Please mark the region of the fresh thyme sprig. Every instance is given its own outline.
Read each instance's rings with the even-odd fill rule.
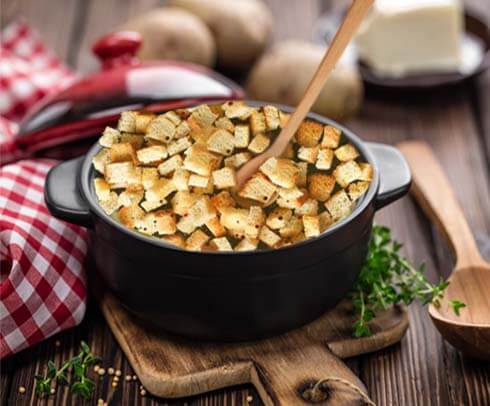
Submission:
[[[359,316],[358,320],[353,324],[353,335],[357,337],[368,336],[372,334],[367,323],[375,317],[376,311],[385,309],[394,304],[404,303],[408,305],[415,299],[419,300],[424,304],[432,303],[436,306],[440,306],[440,301],[449,282],[442,280],[437,284],[433,285],[425,277],[425,265],[423,264],[417,268],[411,265],[405,258],[400,255],[401,244],[392,239],[390,229],[384,226],[374,225],[368,253],[359,276],[351,292],[354,307]],[[449,303],[456,315],[466,304],[453,299]]]
[[[59,383],[63,382],[68,383],[67,371],[71,370],[75,379],[71,386],[72,393],[79,395],[86,399],[91,397],[94,387],[94,382],[88,378],[87,371],[89,367],[99,362],[99,358],[94,356],[86,343],[82,340],[80,353],[62,364],[61,368],[57,369],[53,361],[48,362],[48,369],[45,376],[38,375],[34,376],[36,381],[35,390],[38,395],[47,395],[51,393],[51,385],[53,381]]]

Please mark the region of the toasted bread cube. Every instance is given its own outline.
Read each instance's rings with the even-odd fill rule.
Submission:
[[[108,184],[104,178],[95,178],[94,181],[94,187],[96,195],[99,201],[103,201],[109,199],[111,191],[110,185]]]
[[[113,192],[110,192],[106,199],[99,201],[99,204],[103,210],[107,215],[112,215],[120,206],[117,193]]]
[[[333,220],[331,216],[327,210],[324,211],[318,215],[318,217],[320,221],[320,231],[322,232],[324,231],[333,224]]]
[[[143,218],[136,221],[135,226],[135,227],[138,231],[147,235],[152,235],[156,234],[157,230],[157,226],[156,213],[147,213]]]
[[[147,213],[159,208],[163,206],[167,203],[167,200],[163,199],[164,200],[157,201],[153,201],[143,200],[140,204],[140,205]]]
[[[177,231],[176,226],[175,216],[171,211],[167,210],[163,210],[154,213],[155,228],[158,235],[172,235]]]
[[[188,170],[199,175],[204,176],[210,176],[213,170],[218,168],[222,159],[213,153],[208,151],[205,147],[198,145],[194,145],[187,150],[187,154],[185,159],[183,163],[183,167]]]
[[[291,114],[280,111],[279,110],[279,114],[280,126],[282,128],[284,128],[287,123],[288,122],[291,115]]]
[[[195,225],[199,227],[203,225],[211,219],[216,217],[217,213],[216,209],[208,196],[202,196],[195,202],[189,210],[188,214],[188,218],[192,219]]]
[[[305,161],[305,162],[313,164],[316,162],[320,151],[319,146],[311,147],[305,147],[301,146],[298,150],[297,156],[299,160]]]
[[[111,184],[111,188],[124,188],[133,185],[141,183],[141,168],[137,168],[132,162],[117,162],[115,163],[106,164],[105,169],[105,177],[107,182]]]
[[[277,197],[277,187],[272,183],[268,180],[266,176],[260,173],[257,173],[250,178],[245,184],[238,194],[241,197],[257,201],[264,205],[266,205]]]
[[[291,238],[303,232],[303,223],[302,219],[296,216],[292,216],[289,220],[287,224],[279,230],[279,234],[284,238]]]
[[[325,204],[328,211],[332,217],[334,221],[337,221],[344,218],[350,214],[352,209],[353,205],[347,194],[344,190],[340,190],[331,197]]]
[[[274,106],[268,105],[267,105],[263,107],[263,111],[265,118],[266,127],[267,131],[273,131],[279,128],[280,126],[279,110]]]
[[[335,149],[337,148],[340,142],[341,136],[341,130],[329,125],[326,125],[323,130],[323,138],[321,144],[321,148]]]
[[[171,179],[161,178],[154,183],[152,187],[146,190],[145,195],[145,199],[148,201],[163,201],[171,194],[176,191],[175,185]]]
[[[250,130],[248,125],[236,125],[234,131],[234,144],[236,148],[247,148],[249,144],[250,140]]]
[[[133,190],[125,189],[118,197],[118,202],[120,206],[124,206],[125,207],[135,205],[139,203],[140,203],[143,198],[144,194],[144,190],[143,189],[137,190]]]
[[[219,189],[223,189],[235,187],[236,183],[235,170],[232,168],[225,167],[221,169],[212,172],[212,177],[214,185]]]
[[[279,197],[276,202],[279,207],[292,209],[296,209],[302,206],[302,205],[307,199],[307,195],[301,190],[295,187],[288,189],[279,189]]]
[[[340,161],[344,162],[356,159],[356,158],[360,156],[356,148],[351,144],[346,144],[341,146],[335,150],[335,155],[339,161]]]
[[[318,213],[318,201],[312,198],[308,199],[303,203],[301,207],[300,207],[295,210],[295,214],[299,216],[307,215],[316,216]]]
[[[184,169],[180,168],[179,168],[174,171],[173,177],[172,179],[175,186],[178,191],[185,191],[189,190],[189,184],[190,172]]]
[[[217,128],[226,130],[231,133],[233,133],[235,129],[235,127],[233,123],[229,118],[225,117],[221,117],[217,119],[214,124]]]
[[[335,186],[335,179],[333,176],[320,173],[312,173],[308,178],[309,184],[308,189],[309,193],[312,198],[323,202],[327,200],[330,196]]]
[[[338,165],[335,169],[333,173],[337,182],[344,188],[354,181],[358,180],[362,175],[361,169],[358,164],[354,161],[348,161]]]
[[[231,207],[236,207],[236,202],[228,191],[223,191],[212,197],[211,196],[211,200],[213,204],[220,213],[222,213],[223,209]]]
[[[185,191],[176,192],[171,201],[173,210],[177,215],[184,216],[188,215],[190,209],[195,203],[199,198],[201,196]]]
[[[218,118],[222,118],[224,116],[224,112],[221,105],[219,104],[212,104],[208,106],[212,112],[218,116]],[[216,126],[216,121],[215,124]]]
[[[248,152],[241,152],[224,159],[224,165],[227,167],[234,168],[238,168],[245,164],[247,162],[252,158],[252,155]]]
[[[173,172],[177,169],[182,167],[183,163],[183,161],[180,155],[175,155],[173,156],[162,163],[158,165],[158,172],[163,176],[169,175],[169,174]]]
[[[207,242],[210,238],[208,235],[201,230],[200,231],[199,229],[195,231],[187,238],[186,243],[186,248],[189,250],[197,251],[201,251],[203,247]]]
[[[172,234],[174,235],[170,235],[162,237],[162,239],[170,244],[171,244],[180,248],[185,248],[185,241],[183,237],[181,235],[177,234]]]
[[[228,236],[234,239],[239,240],[246,238],[245,232],[242,230],[236,230],[231,229],[233,230],[228,230]]]
[[[281,237],[275,233],[270,229],[266,226],[263,226],[260,231],[259,236],[259,240],[267,245],[267,246],[272,247],[276,246],[281,240]]]
[[[181,217],[179,221],[177,222],[176,226],[179,231],[185,234],[190,234],[196,230],[197,226],[194,222],[193,219],[188,216],[184,217]]]
[[[259,154],[266,150],[269,146],[270,144],[270,140],[265,134],[261,133],[258,133],[252,140],[248,146],[248,150],[249,150],[257,154]]]
[[[235,144],[234,138],[232,134],[226,130],[222,129],[216,129],[211,135],[207,141],[207,146],[208,150],[226,156],[230,156],[233,152]]]
[[[268,216],[266,221],[266,225],[273,230],[282,228],[286,226],[292,216],[292,210],[286,208],[276,207]]]
[[[126,112],[122,112],[118,121],[118,130],[122,132],[128,132],[132,133],[136,132],[136,117],[138,113],[134,111],[128,111]]]
[[[247,218],[247,223],[244,231],[248,238],[257,238],[261,228],[265,222],[265,215],[263,209],[259,206],[250,206]]]
[[[296,137],[297,143],[304,147],[312,148],[318,145],[323,132],[323,128],[322,124],[312,121],[303,121],[299,127],[296,133]]]
[[[213,112],[208,105],[203,104],[193,109],[190,117],[194,119],[199,123],[201,127],[206,127],[211,126],[218,117],[218,115]]]
[[[190,174],[188,184],[188,186],[193,187],[207,188],[210,181],[210,177],[202,176],[194,174]]]
[[[360,178],[359,176],[359,180],[371,182],[369,181],[372,181],[373,175],[373,170],[372,166],[368,163],[359,163],[359,166],[362,172]]]
[[[235,246],[234,250],[237,251],[251,251],[257,249],[258,243],[258,239],[244,238]]]
[[[307,215],[303,215],[303,225],[305,236],[308,238],[315,237],[319,235],[320,235],[320,221],[318,216]]]
[[[192,117],[187,120],[187,122],[190,128],[189,136],[195,141],[195,143],[199,145],[206,146],[208,140],[212,133],[216,131],[216,128],[213,126],[204,126],[200,123],[193,117]]]
[[[217,217],[213,217],[204,224],[215,237],[221,237],[225,235],[226,235],[226,230],[222,224],[221,223],[219,218]]]
[[[135,132],[138,133],[145,133],[150,123],[155,117],[155,115],[151,113],[138,113],[135,118]]]
[[[250,117],[253,110],[251,107],[247,106],[244,102],[238,101],[227,101],[221,105],[221,107],[225,113],[225,116],[230,119],[236,118],[241,120],[245,120]]]
[[[182,138],[190,134],[191,130],[191,128],[189,124],[185,121],[183,121],[176,127],[175,134],[175,138],[177,139]]]
[[[129,143],[118,143],[112,145],[109,150],[110,158],[111,162],[124,162],[129,161],[136,162],[136,155],[133,146]]]
[[[294,160],[295,158],[295,151],[293,145],[290,143],[289,143],[284,151],[281,155],[280,157],[282,158]]]
[[[320,149],[318,153],[316,164],[315,163],[316,168],[323,170],[328,170],[331,168],[334,156],[334,154],[333,150],[329,149]]]
[[[238,230],[243,232],[247,226],[248,210],[240,208],[228,207],[224,207],[226,208],[222,208],[221,213],[220,222],[226,229],[231,230]]]
[[[233,251],[233,249],[230,243],[226,237],[219,237],[221,238],[216,238],[212,240],[211,239],[210,246],[213,248],[218,250],[219,251]]]
[[[200,195],[212,195],[214,192],[214,185],[211,178],[209,178],[208,185],[207,183],[206,187],[193,187],[192,191],[197,194]]]
[[[174,111],[169,111],[165,113],[164,112],[164,117],[165,117],[169,120],[176,126],[178,126],[181,122],[182,120],[180,116]]]
[[[156,164],[162,162],[168,155],[166,147],[162,145],[155,145],[149,147],[143,148],[137,151],[136,153],[138,161],[143,164]]]
[[[120,143],[128,143],[132,145],[134,149],[135,150],[139,150],[143,145],[145,140],[144,136],[140,134],[126,133],[121,133],[120,139]]]
[[[355,201],[359,198],[368,190],[370,183],[366,181],[360,181],[352,183],[351,183],[348,188],[348,194],[351,200]]]
[[[110,160],[109,149],[105,148],[103,148],[92,158],[92,162],[94,167],[99,173],[104,174],[106,164],[110,163]]]
[[[265,117],[263,113],[259,111],[255,110],[253,110],[249,119],[251,131],[253,135],[261,134],[266,132],[267,128],[266,126]]]
[[[171,141],[175,136],[176,127],[174,123],[168,119],[165,115],[159,115],[151,121],[147,128],[146,135],[147,139],[153,139],[162,142],[167,143]]]
[[[169,155],[172,156],[180,153],[188,149],[192,144],[189,137],[182,137],[168,144],[167,150]]]
[[[110,127],[106,127],[102,135],[99,139],[99,144],[105,147],[110,147],[114,144],[119,142],[121,136],[120,132],[116,129]]]
[[[300,162],[296,164],[299,168],[299,172],[298,177],[296,181],[296,185],[300,187],[306,187],[307,185],[308,164],[307,162]]]
[[[294,244],[305,240],[306,238],[305,234],[302,232],[290,238],[289,241],[292,244]]]
[[[159,179],[158,171],[157,168],[148,168],[144,167],[143,169],[142,167],[142,185],[144,189],[148,189],[152,187],[155,182]]]
[[[118,213],[119,221],[124,225],[130,228],[135,228],[137,221],[143,219],[146,213],[136,204],[131,206],[121,208]]]
[[[274,184],[284,188],[291,188],[295,186],[299,173],[300,169],[292,160],[280,158],[270,158],[260,166],[259,170],[267,176]]]

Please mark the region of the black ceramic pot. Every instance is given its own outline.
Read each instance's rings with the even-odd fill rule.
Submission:
[[[195,338],[228,341],[256,339],[284,332],[310,322],[335,305],[346,295],[357,277],[366,254],[375,212],[379,209],[407,193],[411,180],[408,166],[400,152],[391,146],[363,142],[349,130],[328,119],[311,113],[308,118],[341,128],[346,136],[374,168],[374,177],[369,189],[359,202],[351,215],[327,230],[320,236],[291,246],[275,250],[244,252],[194,252],[182,250],[164,242],[133,232],[105,214],[99,206],[93,187],[94,170],[90,160],[102,148],[96,144],[85,157],[62,163],[52,169],[47,177],[45,196],[48,207],[55,217],[86,227],[90,230],[90,251],[95,260],[96,268],[108,287],[131,312],[146,320],[159,325],[170,332]],[[277,106],[287,111],[291,108]]]

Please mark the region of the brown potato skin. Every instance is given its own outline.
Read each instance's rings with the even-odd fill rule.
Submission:
[[[214,66],[216,58],[216,46],[211,32],[203,22],[193,14],[183,9],[171,7],[163,7],[154,9],[127,22],[122,28],[139,32],[143,38],[143,43],[138,55],[143,60],[155,60],[168,59],[194,63],[210,67]]]
[[[217,49],[218,64],[222,67],[240,70],[247,70],[262,53],[269,41],[273,28],[273,19],[270,11],[261,0],[169,0],[168,5],[177,6],[187,10],[202,19],[212,32],[216,43]]]
[[[287,104],[293,106],[297,105],[320,62],[324,54],[324,48],[313,44],[301,41],[286,41],[278,44],[259,59],[253,68],[248,78],[247,91],[250,97],[254,99]],[[333,72],[312,108],[313,111],[338,121],[344,121],[359,111],[363,98],[363,84],[356,67],[340,63]]]

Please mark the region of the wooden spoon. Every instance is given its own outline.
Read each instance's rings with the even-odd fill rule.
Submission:
[[[398,144],[399,148],[408,160],[413,176],[412,192],[424,211],[443,233],[455,253],[456,265],[449,279],[450,283],[439,306],[429,305],[429,313],[435,325],[443,337],[454,346],[465,354],[482,359],[490,359],[490,264],[484,261],[480,254],[469,226],[466,221],[449,182],[428,145],[421,141],[411,141]],[[460,316],[456,315],[448,303],[451,300],[459,300],[465,303],[466,307],[460,309]]]
[[[293,136],[311,108],[323,88],[328,77],[343,53],[348,44],[354,35],[363,19],[366,15],[375,0],[354,0],[335,36],[305,92],[295,111],[270,148],[245,164],[237,173],[237,188],[240,189],[243,185],[258,169],[268,158],[281,156]]]

